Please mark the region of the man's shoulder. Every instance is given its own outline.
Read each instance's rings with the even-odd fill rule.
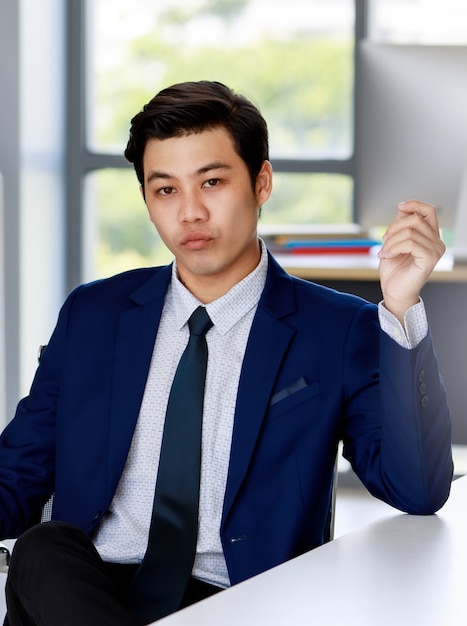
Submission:
[[[360,297],[351,293],[339,291],[335,288],[318,283],[310,280],[295,276],[279,264],[277,260],[270,253],[269,269],[267,285],[270,285],[274,294],[283,298],[285,293],[291,297],[298,298],[298,303],[303,303],[307,301],[314,303],[320,302],[353,307],[359,307],[369,302]]]
[[[144,285],[149,281],[166,280],[170,270],[170,266],[157,266],[155,267],[148,267],[129,270],[104,278],[98,279],[94,281],[82,284],[75,290],[84,293],[90,293],[95,294],[109,292],[122,292],[128,294]]]
[[[324,301],[335,303],[345,306],[358,307],[368,303],[368,301],[361,297],[350,292],[340,291],[334,287],[325,285],[312,281],[292,276],[296,291],[301,297],[306,298],[318,299]]]
[[[67,303],[75,307],[82,305],[86,306],[104,304],[112,306],[132,300],[143,302],[154,298],[165,293],[171,276],[171,266],[159,266],[155,267],[141,268],[130,270],[105,278],[82,284],[73,290],[67,299]]]
[[[290,286],[292,286],[293,297],[295,298],[299,308],[308,305],[314,307],[318,305],[355,309],[366,305],[377,306],[357,295],[347,292],[340,291],[333,287],[325,285],[309,280],[304,279],[293,275],[284,271],[283,276],[286,276]]]

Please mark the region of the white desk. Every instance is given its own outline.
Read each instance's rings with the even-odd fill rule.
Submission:
[[[464,626],[467,622],[467,476],[453,482],[451,498],[436,516],[420,517],[395,513],[230,589],[157,622],[162,626],[333,626],[341,624],[347,626]]]

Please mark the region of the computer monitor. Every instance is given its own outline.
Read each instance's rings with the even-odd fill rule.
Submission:
[[[356,213],[357,221],[367,227],[385,225],[392,220],[397,202],[412,198],[429,201],[438,207],[440,224],[443,229],[454,230],[457,247],[467,246],[467,46],[384,45],[363,41],[359,48],[361,74],[357,86],[357,126],[356,151],[358,186]]]

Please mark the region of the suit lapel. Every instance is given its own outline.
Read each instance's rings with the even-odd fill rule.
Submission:
[[[163,268],[152,278],[129,297],[133,305],[120,315],[118,326],[114,363],[109,440],[110,457],[109,461],[110,489],[113,494],[124,466],[138,416],[144,392],[146,381],[170,275],[170,268]]]
[[[237,398],[226,492],[224,503],[224,519],[231,507],[248,469],[265,414],[267,410],[272,390],[284,355],[296,330],[281,319],[295,310],[295,300],[292,280],[277,264],[270,256],[267,281],[251,329],[240,378]]]

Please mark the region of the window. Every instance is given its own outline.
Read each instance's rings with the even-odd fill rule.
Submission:
[[[133,171],[124,167],[123,161],[114,167],[126,144],[130,119],[161,88],[180,81],[205,79],[221,81],[249,97],[259,106],[269,125],[271,154],[275,175],[273,198],[264,206],[261,220],[274,223],[347,222],[353,219],[353,181],[351,163],[353,152],[353,86],[355,11],[354,0],[287,0],[175,0],[154,2],[150,0],[95,0],[86,3],[88,32],[86,75],[86,150],[100,159],[85,174],[83,238],[84,248],[82,268],[85,280],[107,275],[130,267],[166,262],[170,257],[149,223]]]

